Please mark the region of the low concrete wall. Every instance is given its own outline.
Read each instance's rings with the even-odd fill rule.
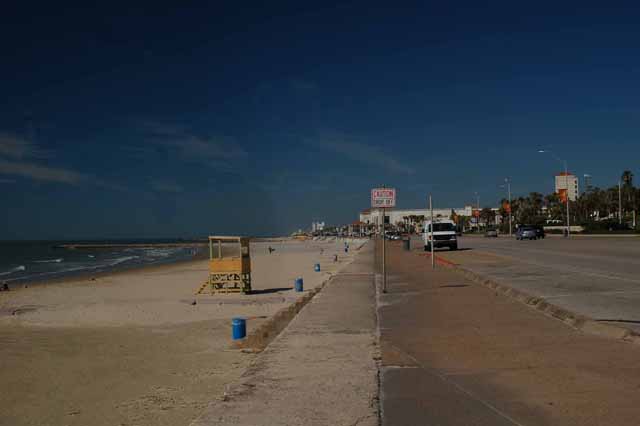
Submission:
[[[281,309],[274,315],[262,324],[245,338],[232,343],[232,348],[237,349],[245,349],[254,352],[260,352],[265,349],[268,345],[289,323],[300,311],[317,293],[321,291],[324,287],[333,277],[331,277],[319,286],[311,290],[291,305]]]
[[[559,232],[563,233],[566,228],[566,226],[562,226],[562,225],[557,226],[553,225],[555,226],[545,226],[543,227],[546,232]],[[576,232],[576,233],[585,231],[583,230],[585,229],[581,226],[571,225],[569,230],[573,233]]]

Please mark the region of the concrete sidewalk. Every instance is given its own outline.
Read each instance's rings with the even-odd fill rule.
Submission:
[[[429,259],[415,252],[403,252],[399,245],[388,244],[388,293],[379,295],[379,312],[381,335],[381,414],[384,425],[437,425],[446,426],[545,425],[594,426],[599,425],[634,426],[640,424],[640,347],[628,343],[582,333],[557,320],[473,282],[450,270],[444,269],[431,270]]]
[[[376,339],[375,294],[373,268],[373,244],[369,243],[360,250],[353,263],[337,274],[302,310],[256,360],[240,381],[231,385],[225,397],[212,403],[191,426],[230,425],[378,425],[378,393],[376,357]]]

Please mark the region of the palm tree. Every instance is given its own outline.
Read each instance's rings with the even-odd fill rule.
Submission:
[[[618,205],[619,203],[618,196],[619,196],[617,187],[609,187],[605,192],[604,197],[606,201],[607,206],[608,216],[620,214]]]
[[[625,211],[627,212],[633,210],[634,222],[635,224],[635,189],[633,185],[633,174],[630,170],[625,170],[621,176],[622,185],[621,192],[622,192],[623,216]]]
[[[542,211],[543,201],[543,196],[541,193],[535,192],[531,192],[528,198],[530,206],[533,209],[532,214],[536,216],[540,215],[541,211]]]
[[[484,221],[487,226],[492,224],[495,223],[496,213],[496,212],[489,208],[486,207],[481,210],[480,215],[481,219]]]
[[[551,220],[558,221],[563,221],[564,217],[565,209],[557,193],[552,193],[544,197],[544,202],[547,207],[547,218]]]
[[[470,224],[470,217],[468,216],[460,216],[459,214],[457,224],[459,228],[463,231],[469,228]]]

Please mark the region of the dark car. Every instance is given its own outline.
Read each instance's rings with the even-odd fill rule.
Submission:
[[[516,234],[516,239],[519,240],[529,239],[530,240],[534,240],[538,238],[538,233],[535,227],[531,226],[522,226],[517,229]]]
[[[485,233],[485,237],[498,237],[498,233],[496,229],[494,228],[488,228]]]
[[[537,226],[535,227],[536,231],[536,235],[538,239],[539,238],[544,239],[545,237],[545,232],[543,227],[541,226]]]

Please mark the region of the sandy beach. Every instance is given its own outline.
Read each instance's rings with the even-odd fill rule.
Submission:
[[[0,425],[172,425],[189,424],[210,401],[223,395],[226,384],[239,377],[256,355],[231,349],[230,318],[237,316],[247,317],[249,333],[281,309],[295,302],[302,296],[292,290],[294,278],[303,277],[306,291],[320,285],[350,262],[358,243],[352,242],[350,254],[344,254],[343,241],[287,241],[252,243],[253,288],[256,295],[194,295],[195,291],[207,276],[207,261],[196,261],[143,269],[0,293],[0,382],[3,403],[0,412]],[[322,272],[313,272],[314,263],[322,263]],[[272,254],[268,254],[267,246],[277,249]]]

